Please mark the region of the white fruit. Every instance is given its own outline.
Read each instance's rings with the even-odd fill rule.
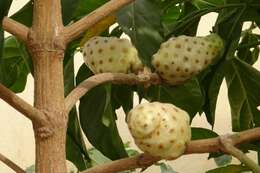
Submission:
[[[212,63],[213,59],[217,57],[221,51],[223,47],[223,42],[219,36],[215,34],[210,35],[205,37],[199,37],[181,36],[172,38],[167,41],[161,45],[161,47],[157,53],[153,55],[152,64],[156,71],[167,84],[176,85],[182,83],[187,80],[191,78],[202,70],[204,69]]]
[[[84,44],[83,53],[84,60],[86,64],[94,74],[107,72],[116,73],[129,73],[131,72],[138,73],[138,71],[142,69],[142,64],[138,56],[138,53],[136,49],[129,40],[125,39],[121,39],[114,37],[102,37],[98,36],[94,37]]]
[[[189,116],[186,112],[179,108],[171,104],[165,103],[154,102],[148,103],[141,104],[132,109],[129,113],[127,119],[128,126],[137,146],[143,151],[153,156],[158,156],[164,159],[172,159],[182,155],[185,150],[187,142],[189,142],[191,138],[191,129],[189,124],[190,120]]]

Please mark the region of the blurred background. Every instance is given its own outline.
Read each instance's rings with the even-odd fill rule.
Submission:
[[[32,125],[28,119],[27,119],[0,99],[0,152],[12,160],[23,168],[27,168],[34,164],[35,154],[34,136],[32,129]],[[210,169],[217,167],[213,159],[207,160],[208,154],[195,154],[184,156],[174,161],[166,162],[173,167],[173,169],[179,173],[203,173]],[[232,133],[231,128],[231,123],[230,110],[228,101],[226,84],[223,82],[218,99],[216,113],[216,119],[215,126],[213,130],[219,134]],[[119,129],[120,134],[124,142],[130,142],[131,147],[138,150],[134,144],[131,136],[125,122],[125,116],[123,110],[119,109],[117,112],[118,116],[117,124]],[[202,18],[199,27],[197,35],[203,36],[208,34],[215,22],[217,15],[213,13],[210,13]],[[33,105],[33,78],[29,75],[26,90],[22,93],[18,95]],[[192,127],[201,127],[211,129],[213,128],[208,124],[204,115],[197,115],[192,122]],[[14,0],[9,15],[11,15],[23,6],[29,0]],[[82,56],[79,52],[75,57],[75,68],[78,69],[83,62]],[[13,173],[13,171],[0,162],[0,173]],[[159,173],[161,169],[157,166],[153,166],[145,171],[147,173]],[[259,70],[260,70],[260,60],[253,66]],[[255,153],[248,154],[256,161],[257,157]],[[86,147],[90,148],[91,146],[86,139]],[[239,163],[236,159],[232,159],[234,163]],[[137,95],[135,99],[135,104],[137,104]],[[259,29],[254,31],[260,33]],[[250,26],[245,24],[245,28]],[[8,36],[7,32],[5,36]]]

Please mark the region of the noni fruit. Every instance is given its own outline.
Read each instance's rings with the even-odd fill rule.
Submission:
[[[142,64],[138,56],[138,53],[136,49],[129,40],[125,39],[121,39],[116,37],[102,37],[98,36],[94,37],[85,43],[83,50],[83,54],[84,60],[86,64],[94,74],[107,72],[116,73],[138,73],[138,71],[142,69]]]
[[[137,146],[143,151],[153,156],[157,156],[166,159],[172,159],[182,155],[185,150],[187,142],[189,142],[191,138],[191,134],[190,121],[189,115],[183,110],[171,104],[165,103],[153,102],[151,103],[144,103],[137,106],[130,111],[127,117],[127,121],[129,129],[132,135]]]
[[[220,53],[223,47],[223,41],[218,35],[214,34],[209,35],[204,37],[196,37],[184,36],[174,37],[163,43],[162,43],[161,47],[157,53],[153,55],[152,61],[152,65],[153,65],[156,71],[165,82],[171,85],[178,85],[191,78],[202,70],[204,69],[212,63],[213,59],[217,57]]]

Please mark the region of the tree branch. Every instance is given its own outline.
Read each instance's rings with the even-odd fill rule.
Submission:
[[[246,154],[241,151],[232,144],[232,140],[229,139],[228,136],[221,136],[220,139],[220,143],[221,143],[223,147],[222,151],[230,154],[235,157],[247,166],[255,173],[260,173],[260,167],[252,160],[248,157],[247,158]]]
[[[143,168],[152,164],[160,160],[161,159],[157,158],[147,155],[143,154],[140,155],[135,157],[130,158],[126,158],[114,161],[98,166],[94,167],[80,173],[114,173],[126,170],[134,169],[139,168]],[[221,141],[220,142],[221,135],[220,137],[198,140],[191,141],[187,146],[186,150],[184,154],[201,153],[206,153],[219,152],[223,151],[223,147]],[[232,140],[232,145],[237,145],[242,143],[246,143],[252,141],[260,139],[260,127],[248,130],[235,134],[229,136],[228,138],[231,142]]]
[[[35,108],[19,97],[14,93],[3,85],[1,83],[0,85],[0,98],[4,100],[7,103],[24,115],[31,120],[36,123],[43,126],[44,125],[48,124],[48,123],[44,114],[39,110]]]
[[[92,26],[94,25],[112,13],[118,10],[124,6],[134,1],[135,0],[110,0],[109,2],[92,12],[78,21],[69,26],[66,27],[64,31],[65,42],[68,43],[73,40],[80,36],[80,35]]]
[[[27,37],[29,32],[29,28],[22,24],[17,22],[16,21],[11,19],[7,17],[4,17],[3,21],[2,25],[3,23],[3,29],[16,37],[20,40],[24,42],[28,41],[27,40]]]
[[[130,85],[141,84],[157,84],[161,81],[160,80],[159,76],[156,74],[144,74],[136,75],[132,74],[112,73],[101,73],[103,74],[99,74],[92,76],[84,81],[80,84],[66,97],[65,101],[65,105],[67,112],[69,112],[79,99],[83,96],[91,89],[101,84],[111,82],[115,84],[126,84]]]
[[[0,153],[0,161],[2,161],[4,163],[13,170],[17,173],[27,173],[25,171],[16,164],[10,160]]]

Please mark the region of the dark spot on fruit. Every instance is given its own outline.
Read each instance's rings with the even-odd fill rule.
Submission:
[[[91,50],[90,52],[91,56],[93,54],[93,50]]]
[[[181,48],[181,45],[180,44],[176,44],[175,47],[176,48]]]
[[[187,56],[184,56],[184,60],[186,63],[189,59]]]
[[[100,48],[98,51],[100,53],[104,52],[102,51],[104,50]]]
[[[155,66],[158,68],[160,66],[160,62],[156,62]]]
[[[174,133],[175,130],[174,129],[170,129],[169,133],[170,131],[170,133]]]
[[[164,72],[160,72],[161,75],[164,75]]]
[[[175,64],[173,60],[171,63],[171,64]]]
[[[148,124],[144,124],[143,127],[146,128],[148,127]]]
[[[188,42],[188,38],[187,38],[183,41]]]
[[[177,120],[175,116],[173,115],[172,114],[172,119],[176,121]]]
[[[100,41],[95,41],[95,44],[98,44],[99,42]]]
[[[206,54],[207,55],[210,53],[207,51]]]
[[[189,48],[188,46],[187,51],[190,52],[191,50],[190,46]]]
[[[146,147],[151,147],[151,145],[150,144],[146,144]]]
[[[166,128],[168,128],[168,126],[166,125],[163,126]]]
[[[104,43],[107,43],[109,41],[106,39],[105,38]]]
[[[199,60],[197,59],[194,61],[197,63],[199,63]]]
[[[189,70],[187,67],[185,70],[186,73],[190,71]]]
[[[158,130],[156,134],[157,134],[158,137],[160,134],[160,132]]]
[[[192,75],[196,72],[191,72],[190,75]]]
[[[164,119],[163,117],[162,121],[166,121],[165,117]]]
[[[181,131],[182,135],[184,132],[184,128],[182,126]]]
[[[166,70],[169,70],[169,66],[167,65],[164,66]]]
[[[128,49],[127,48],[123,48],[123,52],[126,53],[128,53]]]
[[[186,76],[185,75],[181,75],[182,78],[186,78]]]
[[[177,67],[176,71],[179,72],[180,72],[180,67]]]
[[[193,41],[194,44],[197,44],[197,41]]]
[[[175,78],[175,75],[170,75],[171,78]]]
[[[115,48],[115,46],[110,46],[110,50],[114,50]]]
[[[175,140],[170,140],[170,143],[173,143],[171,144],[175,143]]]
[[[101,60],[100,59],[99,64],[103,64],[103,60]]]
[[[204,46],[206,44],[203,42],[201,42],[201,45]]]
[[[208,64],[208,60],[205,60],[204,64],[207,65]]]
[[[85,57],[86,56],[86,52],[83,52],[83,56]]]
[[[103,70],[101,69],[98,71],[101,73],[103,73]]]
[[[158,148],[161,149],[163,149],[164,148],[163,144],[160,144]]]
[[[94,67],[95,63],[93,60],[91,63]]]
[[[113,58],[109,58],[109,60],[108,60],[110,63],[113,62]]]

